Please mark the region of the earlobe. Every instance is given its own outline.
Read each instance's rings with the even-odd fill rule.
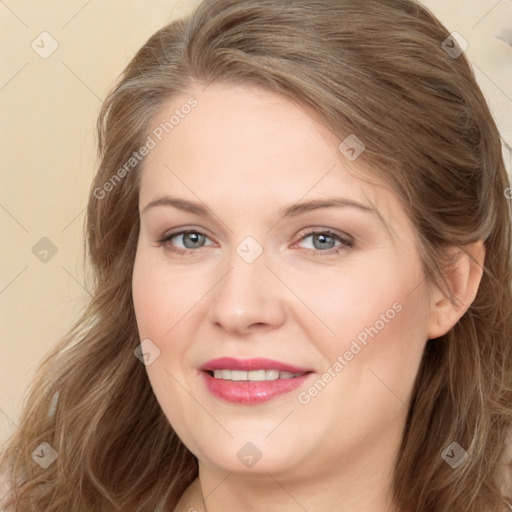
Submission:
[[[457,247],[452,249],[457,258],[453,270],[445,277],[455,300],[455,304],[436,286],[432,292],[430,307],[430,316],[428,332],[428,339],[435,339],[447,333],[459,320],[465,313],[475,299],[482,277],[486,251],[483,239],[459,248]]]

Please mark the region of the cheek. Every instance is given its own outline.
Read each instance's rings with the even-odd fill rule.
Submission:
[[[339,426],[342,425],[347,439],[372,438],[392,424],[403,419],[418,370],[426,340],[424,325],[426,321],[425,304],[419,290],[412,293],[406,287],[402,290],[396,285],[392,289],[384,287],[381,291],[375,290],[366,301],[358,302],[347,300],[338,311],[337,322],[331,323],[338,336],[317,335],[314,342],[326,358],[322,373],[317,380],[298,397],[315,428],[324,429],[324,434],[333,439],[333,446],[343,446],[346,441],[339,436]]]
[[[198,316],[204,316],[206,312],[202,302],[209,288],[206,276],[198,277],[197,270],[171,268],[160,261],[154,262],[154,252],[141,250],[136,257],[132,281],[132,290],[135,313],[140,340],[149,339],[159,349],[159,356],[154,363],[145,367],[157,397],[180,397],[183,390],[168,374],[172,374],[182,382],[195,373],[191,370],[194,364],[189,360],[195,346],[191,342],[194,338],[198,323]],[[187,395],[182,397],[183,403],[187,403]],[[162,403],[163,410],[169,409]],[[170,398],[163,398],[164,402]]]
[[[132,281],[132,290],[135,313],[141,337],[155,338],[155,340],[163,340],[166,334],[186,311],[185,306],[197,300],[198,290],[193,281],[193,285],[187,285],[187,280],[178,272],[169,273],[161,263],[154,263],[145,251],[141,251],[136,258]]]
[[[354,392],[359,395],[362,389],[372,389],[372,383],[378,385],[376,374],[405,395],[415,376],[427,338],[428,304],[424,287],[419,285],[424,278],[420,262],[413,259],[390,258],[380,258],[378,263],[348,267],[342,271],[331,271],[313,287],[307,277],[302,278],[303,282],[297,284],[298,295],[303,296],[311,312],[304,316],[300,321],[324,356],[325,369],[337,374],[351,374],[350,381],[343,385],[354,386]],[[333,368],[340,355],[342,359],[343,372],[340,366]],[[344,369],[350,365],[350,372]]]
[[[399,271],[400,261],[386,261],[386,258],[374,258],[372,262],[361,262],[345,265],[340,269],[330,269],[319,272],[315,278],[311,274],[289,275],[287,280],[296,295],[307,307],[309,311],[302,318],[303,325],[309,324],[310,329],[314,326],[327,341],[330,337],[334,346],[341,340],[349,340],[361,334],[360,338],[364,341],[365,332],[369,335],[367,329],[376,324],[378,332],[386,329],[390,323],[400,323],[400,310],[404,309],[410,298],[408,294],[421,280],[421,274],[414,268]]]
[[[168,301],[168,297],[161,297],[165,290],[155,278],[155,273],[144,267],[142,262],[137,261],[134,270],[132,285],[132,291],[135,313],[140,337],[153,339],[157,333],[163,332],[166,317],[162,316],[163,310],[163,304]]]
[[[411,294],[406,288],[395,287],[379,294],[375,293],[371,300],[366,303],[352,304],[347,302],[347,308],[340,313],[337,330],[341,335],[337,337],[335,343],[331,342],[322,346],[324,353],[328,355],[330,371],[336,374],[335,383],[326,396],[326,401],[336,403],[342,402],[350,409],[360,412],[355,417],[373,417],[376,423],[387,418],[391,420],[401,413],[410,396],[420,363],[427,338],[426,327],[428,316],[424,299],[419,288]]]
[[[171,425],[182,433],[187,431],[185,426],[190,424],[189,412],[191,408],[190,397],[179,383],[186,380],[183,370],[187,365],[187,326],[186,318],[180,321],[190,307],[191,299],[187,297],[187,293],[193,294],[194,287],[186,287],[180,278],[176,279],[176,275],[171,276],[162,266],[151,261],[151,255],[143,250],[137,253],[132,280],[132,294],[140,340],[149,339],[160,349],[160,354],[146,369],[153,391]],[[188,439],[187,434],[181,438]]]

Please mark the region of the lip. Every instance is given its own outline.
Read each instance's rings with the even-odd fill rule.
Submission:
[[[273,399],[281,395],[291,392],[300,386],[314,374],[312,370],[265,358],[238,359],[227,357],[207,361],[200,368],[203,380],[208,390],[216,397],[231,403],[250,405],[256,405]],[[266,381],[233,381],[214,378],[209,372],[222,369],[247,371],[263,369],[267,370],[272,369],[293,373],[304,373],[299,377]]]
[[[229,357],[224,357],[205,362],[199,369],[203,371],[223,370],[224,369],[245,371],[249,371],[263,369],[267,370],[274,369],[284,372],[297,373],[304,373],[314,371],[309,368],[302,368],[278,361],[265,358],[240,359]]]

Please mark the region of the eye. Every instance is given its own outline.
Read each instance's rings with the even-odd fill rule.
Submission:
[[[353,238],[347,235],[343,236],[327,229],[321,230],[312,230],[302,235],[298,243],[294,244],[296,246],[299,242],[311,239],[312,245],[306,248],[311,250],[310,254],[314,256],[325,256],[333,254],[339,254],[340,249],[353,247],[354,243]],[[160,246],[163,246],[166,251],[179,254],[192,254],[206,245],[216,245],[213,243],[205,244],[206,240],[210,240],[206,234],[198,230],[189,229],[165,235],[156,241]],[[182,247],[177,246],[175,240],[178,240]]]
[[[349,235],[342,236],[329,230],[323,229],[325,230],[309,231],[301,237],[300,241],[311,239],[312,244],[307,248],[313,251],[311,254],[315,256],[322,256],[332,254],[338,254],[340,249],[353,247],[354,241]]]
[[[184,254],[190,251],[194,252],[194,249],[199,249],[203,247],[205,242],[208,238],[206,234],[196,230],[184,230],[166,235],[157,241],[161,245],[165,248],[166,251]],[[174,239],[181,240],[182,247],[176,247],[172,242]],[[215,244],[206,244],[210,246]]]

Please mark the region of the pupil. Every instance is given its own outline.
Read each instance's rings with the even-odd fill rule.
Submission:
[[[200,246],[201,239],[202,235],[198,233],[186,233],[184,236],[183,240],[184,244],[187,248],[191,248]],[[192,239],[192,245],[187,244],[187,239]]]
[[[326,239],[331,239],[331,241],[334,241],[333,237],[327,235],[321,234],[319,235],[318,235],[313,238],[314,242],[315,248],[319,249],[326,248],[325,245],[322,245],[319,247],[318,248],[316,243],[315,245],[315,240],[320,240],[320,244],[325,244],[326,243]],[[332,244],[327,247],[327,248],[331,248],[333,247]]]

